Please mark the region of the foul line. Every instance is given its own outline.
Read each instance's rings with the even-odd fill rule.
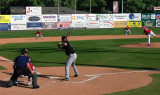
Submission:
[[[8,62],[13,63],[14,63],[14,62],[1,57],[0,58],[1,59]]]

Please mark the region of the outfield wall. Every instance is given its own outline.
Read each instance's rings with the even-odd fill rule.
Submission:
[[[0,30],[27,30],[50,29],[62,29],[81,28],[123,28],[127,26],[127,25],[130,27],[140,27],[144,26],[151,27],[160,27],[160,13],[127,13],[119,14],[121,13],[113,14],[59,14],[61,15],[53,14],[42,14],[42,8],[40,7],[32,7],[28,6],[30,7],[26,7],[26,14],[20,15],[0,15]]]

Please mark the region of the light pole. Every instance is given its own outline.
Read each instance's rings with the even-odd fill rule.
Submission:
[[[75,15],[76,13],[76,0],[75,1]]]
[[[122,14],[123,12],[123,0],[122,1]]]
[[[90,15],[91,13],[91,0],[90,1]]]
[[[59,0],[58,1],[58,16],[59,14]]]

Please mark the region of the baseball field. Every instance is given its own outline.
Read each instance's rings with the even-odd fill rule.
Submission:
[[[160,51],[160,28],[150,28],[158,37],[151,37],[151,45],[147,47],[147,36],[143,34],[142,28],[131,28],[132,35],[125,35],[125,30],[120,28],[118,29],[75,29],[69,37],[68,39],[71,43],[75,50],[78,56],[76,63],[77,64],[80,75],[77,79],[73,77],[74,73],[72,69],[70,71],[71,81],[67,82],[60,80],[63,79],[65,74],[64,68],[67,57],[64,52],[59,50],[57,47],[57,45],[61,39],[61,36],[65,35],[71,30],[42,30],[41,32],[43,33],[44,39],[38,38],[37,41],[35,37],[37,31],[14,31],[8,32],[4,31],[0,32],[0,83],[0,95],[5,94],[9,95],[13,95],[13,93],[17,93],[14,95],[22,95],[22,93],[25,95],[29,93],[35,95],[49,95],[53,94],[58,95],[75,95],[73,94],[82,95],[99,95],[103,94],[110,95],[160,95],[160,90],[159,92],[160,84],[160,57],[159,59]],[[27,86],[26,85],[27,78],[20,78],[19,80],[21,84],[17,86],[10,88],[6,88],[6,85],[13,71],[11,62],[13,61],[15,57],[19,55],[22,48],[27,48],[29,51],[29,55],[32,59],[33,63],[36,67],[38,72],[38,84],[41,86],[40,89],[34,90]]]

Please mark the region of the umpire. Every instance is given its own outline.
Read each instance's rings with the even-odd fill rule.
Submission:
[[[62,43],[61,41],[58,45],[58,48],[65,51],[66,55],[68,55],[68,57],[65,68],[65,80],[68,81],[69,81],[69,68],[72,64],[73,70],[74,68],[75,73],[74,77],[78,77],[79,75],[78,71],[76,67],[75,62],[77,58],[77,55],[74,50],[72,46],[67,40],[66,36],[62,36]]]
[[[14,80],[15,80],[21,75],[29,76],[32,77],[33,81],[33,83],[32,83],[34,90],[35,88],[39,88],[39,86],[37,84],[37,76],[32,70],[30,66],[30,57],[28,57],[28,53],[29,53],[27,49],[22,49],[21,51],[21,55],[17,57],[16,57],[14,62],[15,62],[13,66],[14,72],[10,80],[9,79],[8,87],[12,87],[13,85]],[[25,68],[27,67],[30,69]]]

